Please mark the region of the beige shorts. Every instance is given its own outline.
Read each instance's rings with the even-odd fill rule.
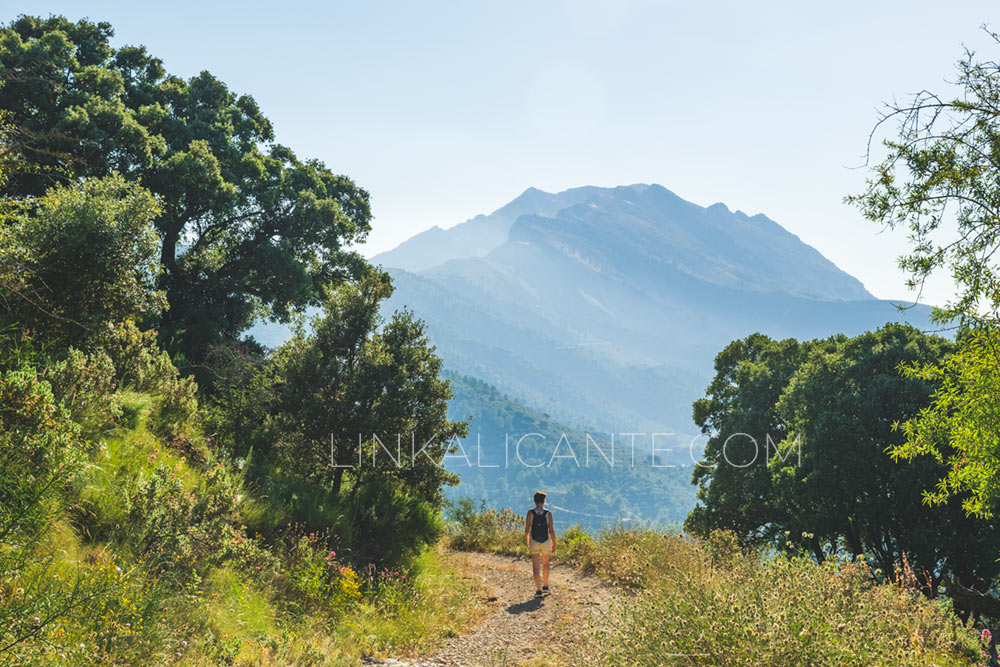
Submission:
[[[552,549],[552,542],[551,538],[543,542],[536,542],[533,538],[529,538],[529,551],[531,555],[537,554],[541,555],[543,553],[551,553]]]

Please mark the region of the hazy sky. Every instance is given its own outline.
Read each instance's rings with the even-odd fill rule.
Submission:
[[[116,3],[78,0],[37,3],[7,10],[6,20],[19,13],[56,13],[112,22],[118,44],[145,44],[174,73],[187,77],[207,68],[236,91],[252,94],[275,124],[279,141],[348,175],[371,192],[375,219],[366,254],[382,251],[435,224],[446,227],[501,206],[531,185],[551,192],[575,186],[656,182],[698,205],[724,201],[730,208],[768,215],[861,280],[877,297],[896,298],[908,295],[894,259],[906,248],[904,234],[880,231],[841,200],[863,186],[862,154],[881,102],[923,89],[946,90],[964,44],[994,59],[1000,56],[979,29],[984,22],[1000,29],[1000,7],[994,2],[672,2],[616,1],[392,2],[202,2]],[[946,280],[928,290],[929,302],[941,301],[949,291]]]

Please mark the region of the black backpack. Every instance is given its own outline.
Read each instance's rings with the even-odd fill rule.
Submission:
[[[549,534],[547,517],[550,511],[546,510],[539,516],[533,508],[530,512],[532,517],[531,532],[531,538],[537,542],[543,542],[547,541]]]

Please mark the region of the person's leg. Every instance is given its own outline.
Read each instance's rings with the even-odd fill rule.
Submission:
[[[549,575],[550,567],[550,558],[551,552],[543,549],[541,556],[543,571],[542,586],[548,586]]]
[[[540,590],[542,585],[540,579],[540,555],[537,553],[532,553],[532,563],[533,577],[535,585],[536,590]]]

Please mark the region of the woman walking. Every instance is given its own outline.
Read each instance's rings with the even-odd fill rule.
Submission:
[[[525,531],[526,542],[532,558],[533,577],[536,589],[536,596],[541,596],[550,590],[548,585],[550,565],[550,556],[555,553],[556,541],[552,513],[544,508],[546,495],[543,491],[535,492],[533,499],[536,507],[528,511],[526,518]]]

